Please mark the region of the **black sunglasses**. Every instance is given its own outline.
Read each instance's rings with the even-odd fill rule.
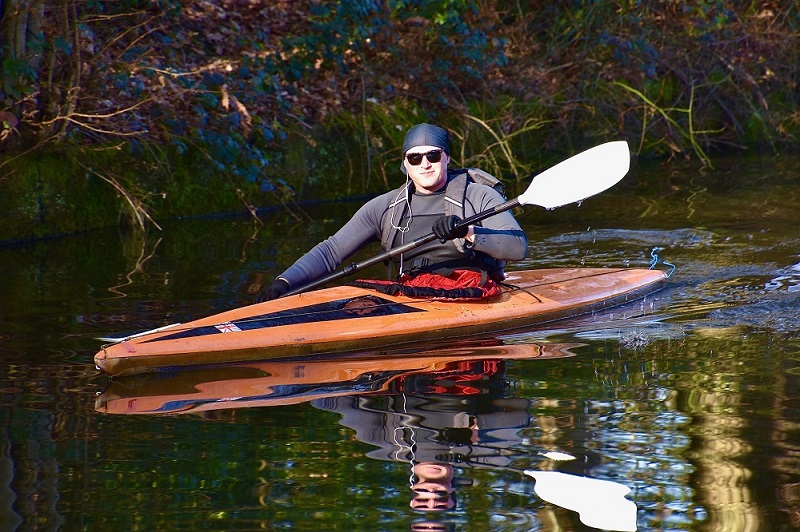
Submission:
[[[441,148],[436,150],[432,150],[426,153],[414,153],[406,154],[406,158],[410,165],[415,166],[420,165],[424,156],[431,163],[438,163],[441,159],[443,151]]]

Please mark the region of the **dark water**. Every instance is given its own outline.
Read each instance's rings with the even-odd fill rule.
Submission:
[[[143,239],[122,237],[113,229],[0,250],[0,530],[232,530],[237,529],[382,530],[582,530],[579,513],[546,501],[534,490],[547,484],[521,472],[549,470],[613,482],[629,488],[639,530],[788,530],[800,527],[800,189],[798,158],[718,161],[716,171],[703,173],[684,163],[637,169],[617,187],[578,206],[546,211],[530,206],[519,217],[531,240],[531,256],[513,269],[577,265],[649,267],[654,256],[676,266],[667,288],[642,302],[570,323],[501,338],[499,342],[454,352],[410,353],[398,362],[349,367],[332,377],[329,367],[242,368],[115,382],[95,370],[92,359],[100,344],[94,337],[114,332],[147,329],[220,311],[246,302],[255,288],[340,225],[359,204],[341,203],[308,210],[313,219],[299,222],[282,212],[263,216],[263,228],[241,218],[165,222],[163,231]],[[437,483],[441,498],[418,497],[413,504],[439,503],[444,512],[412,510],[412,483],[425,477],[414,465],[436,464],[454,479]],[[146,405],[166,411],[194,410],[172,415],[120,414]],[[571,455],[574,460],[554,460],[552,451]],[[582,497],[605,503],[602,492]],[[231,384],[251,384],[249,395]]]

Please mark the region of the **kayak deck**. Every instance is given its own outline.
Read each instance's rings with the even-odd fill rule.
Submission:
[[[475,301],[444,301],[385,295],[368,289],[345,286],[323,289],[238,308],[184,324],[176,324],[133,336],[103,347],[95,356],[95,363],[102,370],[113,375],[124,375],[158,370],[162,368],[302,357],[340,353],[377,351],[383,348],[500,333],[580,315],[640,298],[660,288],[667,276],[661,271],[644,269],[557,268],[508,272],[503,293],[493,298]]]

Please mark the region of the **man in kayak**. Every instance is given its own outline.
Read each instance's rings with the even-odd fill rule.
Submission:
[[[368,286],[392,293],[402,292],[408,295],[464,298],[487,297],[499,293],[505,261],[522,259],[527,255],[528,239],[509,210],[486,218],[479,224],[462,228],[456,226],[462,219],[490,209],[505,202],[504,197],[492,187],[474,182],[466,170],[447,170],[450,159],[449,136],[446,130],[424,122],[413,127],[406,133],[402,151],[401,171],[407,176],[405,184],[399,188],[370,200],[335,234],[317,245],[276,278],[262,293],[259,300],[274,299],[333,272],[351,255],[370,242],[381,241],[384,252],[433,232],[439,240],[419,247],[394,259],[398,274],[394,282],[364,281]]]

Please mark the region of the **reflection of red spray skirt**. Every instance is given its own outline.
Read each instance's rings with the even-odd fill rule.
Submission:
[[[468,360],[449,363],[446,367],[439,371],[403,374],[393,382],[392,391],[399,393],[428,394],[473,395],[486,393],[490,378],[505,371],[499,358],[489,360]]]
[[[529,344],[503,345],[496,342],[492,345],[481,344],[424,352],[384,353],[380,355],[341,357],[310,360],[278,361],[182,371],[166,375],[146,374],[116,379],[96,399],[96,409],[101,412],[120,414],[170,414],[238,408],[276,406],[299,403],[327,397],[395,392],[470,395],[485,390],[490,378],[503,370],[502,361],[514,359],[547,359],[574,356],[570,349],[580,344]]]

